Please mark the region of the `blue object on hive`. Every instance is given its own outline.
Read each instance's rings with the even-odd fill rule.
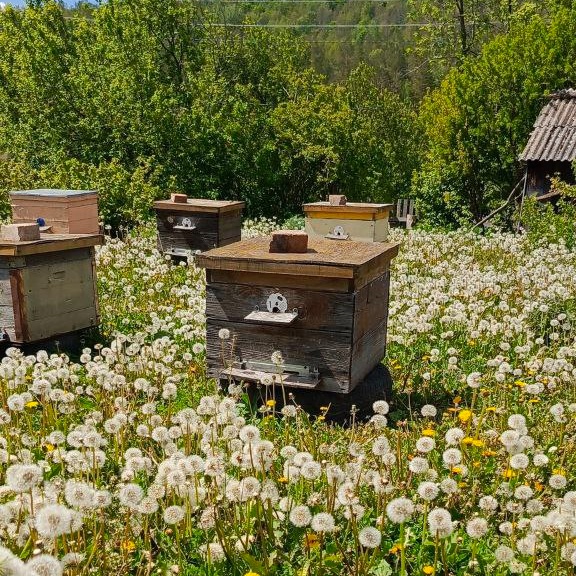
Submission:
[[[39,217],[36,219],[36,223],[41,227],[47,226],[46,225],[46,223],[44,219],[45,218]]]

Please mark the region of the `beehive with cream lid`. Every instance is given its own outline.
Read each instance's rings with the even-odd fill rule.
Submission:
[[[345,201],[341,204],[326,202],[319,202],[304,204],[305,222],[305,230],[312,237],[316,237],[335,240],[348,240],[366,242],[386,242],[389,232],[389,215],[393,206],[389,204],[360,203],[349,202]]]

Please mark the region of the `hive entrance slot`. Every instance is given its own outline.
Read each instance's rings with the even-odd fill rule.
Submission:
[[[346,233],[344,227],[340,225],[338,225],[334,227],[333,231],[327,234],[326,234],[325,238],[329,239],[346,240],[349,238],[349,234]]]
[[[258,306],[244,318],[245,321],[259,323],[281,325],[287,325],[292,323],[298,316],[298,309],[294,308],[291,312],[288,312],[288,303],[286,298],[280,293],[273,293],[267,298],[266,305],[267,311],[262,311]]]
[[[319,373],[317,369],[298,365],[290,365],[282,366],[283,372],[279,375],[278,367],[271,363],[259,362],[237,362],[234,367],[223,370],[220,374],[220,377],[231,378],[240,381],[260,383],[271,380],[278,384],[281,384],[288,387],[313,389],[317,387],[321,381]]]

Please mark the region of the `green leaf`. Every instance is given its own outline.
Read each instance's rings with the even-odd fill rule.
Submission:
[[[368,574],[375,576],[390,576],[393,572],[390,564],[386,560],[382,559],[374,566],[369,570]]]

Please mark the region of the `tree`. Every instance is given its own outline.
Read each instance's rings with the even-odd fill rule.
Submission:
[[[438,89],[425,98],[420,111],[420,121],[426,144],[422,168],[416,175],[413,184],[413,194],[419,198],[421,210],[429,220],[445,224],[456,224],[479,219],[501,203],[521,177],[522,169],[518,159],[547,93],[573,85],[576,78],[576,9],[559,9],[549,22],[537,15],[512,21],[510,33],[498,36],[484,47],[479,57],[465,60],[461,67],[451,70]]]
[[[423,24],[415,34],[414,51],[423,59],[429,61],[437,79],[441,79],[451,67],[461,64],[466,57],[478,55],[484,43],[498,33],[507,30],[516,11],[524,4],[524,0],[408,0],[410,22]]]

